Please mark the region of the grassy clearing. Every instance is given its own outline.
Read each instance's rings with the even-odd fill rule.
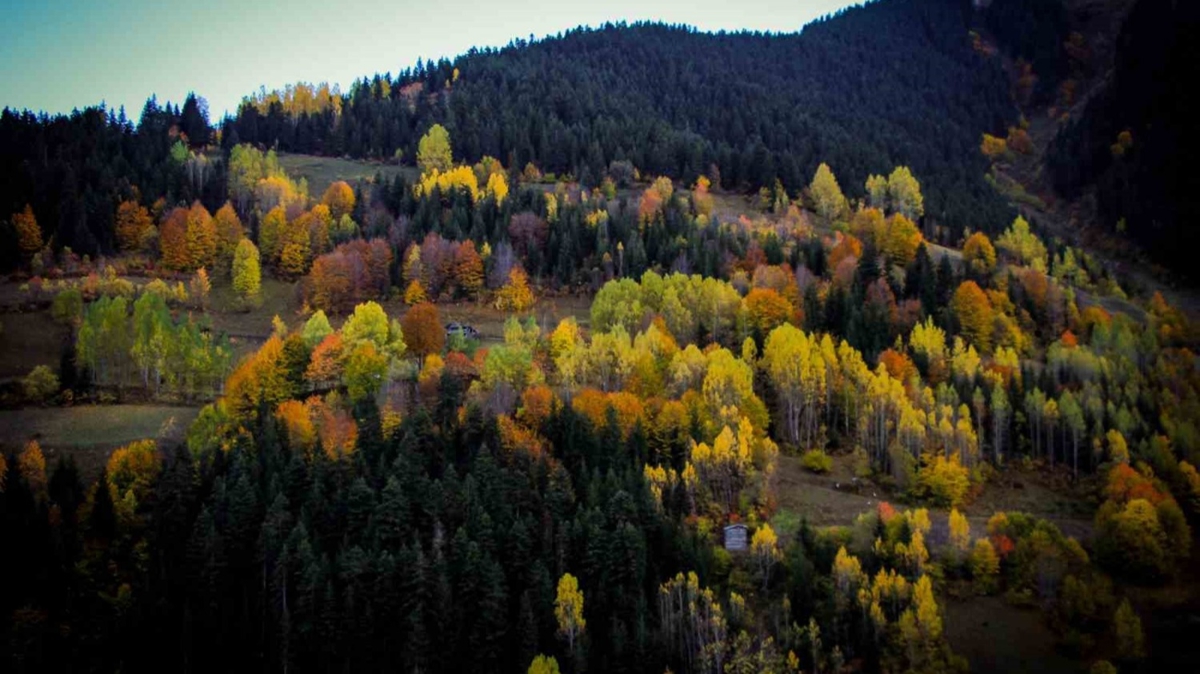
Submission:
[[[851,524],[860,513],[876,508],[881,500],[888,500],[889,496],[869,483],[863,482],[857,493],[847,490],[853,479],[848,457],[835,455],[832,470],[826,475],[817,475],[804,470],[801,466],[799,457],[780,455],[775,480],[775,489],[780,510],[806,519],[812,526],[835,526]]]
[[[242,309],[231,286],[226,283],[214,287],[210,296],[209,315],[212,319],[214,329],[233,335],[255,336],[265,338],[271,334],[272,318],[277,315],[290,325],[294,322],[302,306],[302,299],[298,284],[284,281],[270,277],[264,277],[262,281],[262,301],[260,306],[249,310]]]
[[[4,324],[0,336],[0,380],[23,377],[37,365],[46,365],[57,371],[59,365],[65,333],[64,328],[53,321],[48,311],[0,314],[0,323]]]
[[[812,526],[846,526],[852,524],[859,514],[877,507],[880,501],[888,501],[899,508],[906,507],[903,496],[891,493],[869,481],[861,481],[855,488],[850,457],[835,454],[832,469],[827,475],[817,475],[803,469],[798,456],[780,456],[775,481],[779,510],[785,513],[785,520],[791,517],[805,517]],[[987,520],[997,511],[1020,511],[1052,522],[1066,534],[1084,540],[1091,538],[1094,506],[1082,492],[1084,488],[1074,487],[1058,476],[1047,476],[1042,472],[1009,467],[998,473],[974,500],[962,508],[976,536],[986,531]],[[929,507],[936,537],[944,534],[947,513],[945,509]]]
[[[375,162],[306,155],[279,153],[278,157],[281,166],[295,179],[303,178],[307,180],[310,195],[319,197],[332,182],[343,180],[353,185],[356,181],[373,179],[376,174],[381,174],[390,179],[399,173],[404,173],[411,182],[417,177],[416,168]]]
[[[949,600],[944,603],[945,618],[943,622],[947,638],[956,653],[967,658],[972,672],[993,672],[999,674],[1034,672],[1087,672],[1082,664],[1066,657],[1058,651],[1055,636],[1046,626],[1043,614],[1037,610],[1017,607],[998,597],[975,597],[967,600]]]
[[[31,408],[16,410],[0,410],[0,447],[6,452],[17,449],[30,439],[38,439],[46,456],[48,467],[52,467],[60,456],[74,458],[85,480],[96,478],[112,449],[133,441],[152,438],[167,444],[179,443],[185,437],[187,429],[198,414],[200,408],[153,405],[111,405],[107,406],[81,406],[66,408]]]

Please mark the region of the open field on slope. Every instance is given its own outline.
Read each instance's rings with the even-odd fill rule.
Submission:
[[[880,501],[887,501],[898,508],[906,507],[900,494],[891,493],[866,479],[855,483],[848,455],[834,456],[833,469],[826,475],[813,474],[801,468],[799,457],[780,455],[774,483],[780,510],[804,517],[814,526],[843,526],[852,524],[860,513],[877,508]],[[1064,480],[1035,469],[1027,471],[1010,466],[999,472],[972,501],[961,509],[968,518],[976,535],[985,531],[987,519],[996,511],[1020,511],[1051,521],[1067,534],[1083,539],[1090,537],[1094,506],[1078,493],[1082,487],[1072,487]],[[945,536],[947,510],[929,507],[934,526],[930,542]]]
[[[37,365],[46,365],[57,371],[59,364],[66,330],[52,320],[49,310],[25,313],[0,313],[0,323],[3,327],[0,331],[0,381],[23,377]]]
[[[410,181],[417,177],[417,170],[413,167],[377,162],[297,154],[279,153],[278,157],[281,166],[295,179],[307,179],[310,195],[318,199],[332,181],[343,180],[353,185],[356,181],[373,179],[376,174],[381,174],[390,179],[398,173],[404,173]]]
[[[0,446],[5,452],[17,449],[30,439],[39,440],[45,454],[48,468],[52,468],[59,456],[73,456],[86,483],[96,477],[113,449],[133,441],[143,439],[157,439],[166,444],[182,442],[188,428],[199,412],[199,407],[128,404],[126,405],[80,406],[61,408],[29,408],[17,410],[0,410]]]

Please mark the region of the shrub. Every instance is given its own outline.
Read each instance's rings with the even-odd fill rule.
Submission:
[[[947,458],[943,456],[936,456],[931,460],[927,460],[917,475],[917,496],[929,498],[939,506],[948,507],[956,507],[962,503],[969,489],[970,484],[968,470],[958,462],[957,457]]]
[[[32,402],[43,403],[57,392],[60,385],[59,378],[46,365],[38,365],[23,379],[22,383],[26,397]]]
[[[825,451],[818,449],[809,449],[801,456],[801,466],[805,469],[813,473],[824,474],[829,472],[832,468],[832,459]]]
[[[986,538],[981,538],[976,540],[970,559],[971,572],[977,587],[981,594],[989,594],[995,591],[997,586],[999,567],[999,558],[990,540]]]

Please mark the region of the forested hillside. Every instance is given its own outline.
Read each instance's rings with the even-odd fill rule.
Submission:
[[[878,0],[788,35],[708,34],[658,24],[603,26],[360,81],[345,95],[323,85],[260,92],[213,129],[198,95],[177,106],[149,100],[136,122],[100,107],[57,117],[4,110],[0,125],[0,259],[0,363],[19,376],[1,380],[0,499],[0,670],[7,672],[677,672],[691,674],[989,671],[964,645],[1015,653],[1016,671],[1186,671],[1200,598],[1192,540],[1200,515],[1200,329],[1161,293],[1135,292],[1101,255],[1011,212],[994,186],[1000,165],[1042,168],[1040,144],[1058,132],[1056,115],[1031,122],[1017,112],[1054,108],[1078,71],[1055,65],[1072,24],[1059,3],[1030,0]],[[1108,149],[1115,161],[1171,163],[1165,130],[1148,122]],[[101,425],[42,432],[82,410],[111,413]],[[1014,616],[1062,665],[1008,635]],[[1097,138],[1086,116],[1065,130],[1063,144]],[[314,192],[296,166],[324,162],[325,177]],[[149,416],[143,408],[175,405],[187,427]],[[984,615],[973,636],[962,614]]]
[[[194,94],[180,107],[148,100],[137,121],[127,118],[124,110],[112,111],[100,106],[62,116],[4,110],[0,120],[0,212],[17,213],[29,205],[39,219],[42,239],[56,251],[68,247],[79,254],[93,256],[118,250],[114,217],[118,203],[130,199],[152,204],[161,198],[164,204],[188,203],[200,198],[214,210],[225,200],[224,161],[188,151],[188,141],[201,148],[208,142],[209,124]],[[17,233],[7,221],[0,223],[0,269],[11,269],[19,260]]]
[[[450,61],[421,64],[396,76],[360,80],[341,98],[316,89],[255,96],[224,127],[224,143],[277,144],[284,151],[365,157],[415,156],[417,138],[434,122],[445,125],[468,162],[490,155],[519,168],[532,161],[542,171],[571,174],[587,185],[597,184],[611,161],[630,160],[642,173],[674,177],[689,184],[716,165],[720,188],[757,189],[779,180],[789,192],[803,187],[821,160],[836,168],[855,197],[867,176],[904,163],[924,179],[927,218],[960,231],[963,226],[998,229],[1012,218],[982,178],[987,168],[977,149],[981,132],[1007,126],[1016,116],[1000,66],[973,52],[968,33],[973,14],[967,0],[883,0],[810,25],[797,35],[705,34],[687,28],[650,24],[582,29],[532,43],[518,41],[501,50],[474,51]]]

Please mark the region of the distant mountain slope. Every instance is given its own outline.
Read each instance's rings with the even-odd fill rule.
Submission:
[[[423,65],[392,80],[378,77],[358,82],[337,106],[292,115],[282,106],[245,105],[225,126],[225,142],[276,144],[285,151],[354,156],[414,156],[417,138],[435,121],[449,127],[458,156],[471,162],[489,154],[519,168],[531,160],[544,171],[572,174],[586,183],[596,183],[612,160],[629,159],[646,174],[666,174],[689,182],[715,164],[727,189],[753,189],[779,180],[793,193],[809,182],[818,162],[829,162],[848,194],[861,195],[866,176],[908,164],[923,183],[928,224],[991,229],[1008,223],[1010,211],[982,179],[987,167],[977,148],[982,131],[1004,128],[1017,117],[1000,65],[973,52],[968,34],[974,11],[970,0],[880,0],[812,24],[796,35],[704,34],[686,28],[647,24],[574,31],[538,42],[518,42],[500,50],[473,51],[452,61]]]
[[[1196,280],[1194,247],[1196,222],[1200,222],[1200,173],[1189,165],[1200,153],[1200,136],[1190,96],[1200,78],[1200,3],[1169,0],[1138,0],[1118,32],[1110,71],[1081,114],[1058,133],[1047,157],[1047,169],[1056,191],[1071,200],[1094,196],[1097,225],[1111,231],[1123,219],[1126,234],[1146,248],[1159,261],[1186,276]],[[1128,132],[1126,147],[1121,147],[1121,133]]]

